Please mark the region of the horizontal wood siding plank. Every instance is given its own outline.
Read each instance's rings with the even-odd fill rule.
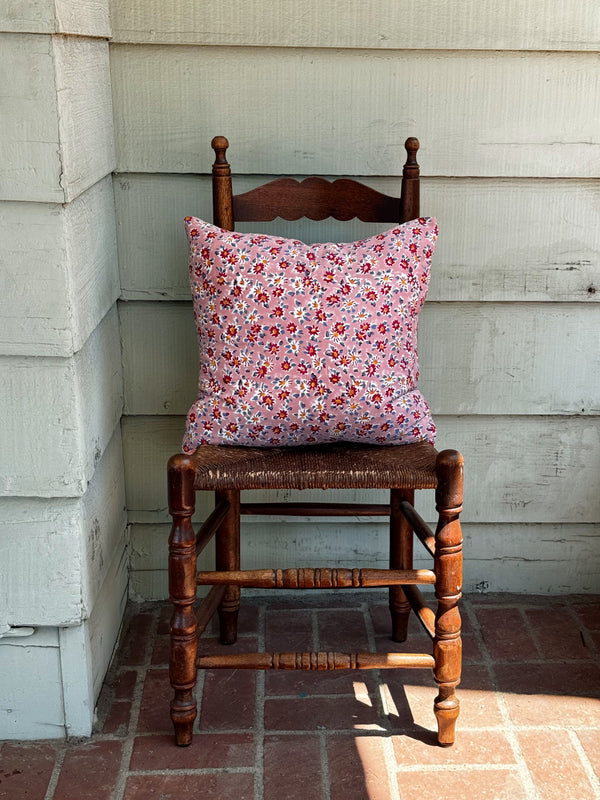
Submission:
[[[71,358],[45,358],[14,356],[0,356],[0,398],[7,420],[0,434],[0,449],[5,456],[0,465],[0,495],[9,496],[75,497],[84,494],[96,466],[108,444],[120,419],[122,407],[122,383],[120,345],[116,308],[112,308],[90,337],[81,351]]]
[[[600,305],[557,304],[427,303],[421,312],[419,330],[420,387],[435,414],[537,415],[542,414],[600,414]],[[120,312],[123,354],[125,412],[129,414],[186,414],[196,397],[198,358],[193,312],[190,303],[120,303]]]
[[[498,301],[573,301],[600,302],[600,225],[597,217],[600,206],[600,187],[596,181],[557,180],[423,179],[421,189],[421,212],[438,218],[440,233],[433,264],[429,300]],[[114,186],[123,299],[186,300],[190,298],[187,264],[187,242],[182,219],[189,214],[212,220],[210,179],[206,176],[131,174],[115,175]],[[266,232],[309,241],[351,241],[379,231],[382,227],[355,220],[349,223],[276,220],[267,224],[247,223],[238,225],[240,230]],[[366,183],[391,195],[399,192],[399,180],[392,178],[370,178]],[[271,178],[267,176],[241,176],[234,181],[235,191],[241,193]],[[213,153],[207,140],[197,158],[196,169],[208,171]]]
[[[112,45],[110,56],[119,172],[195,172],[198,168],[198,154],[216,133],[238,135],[234,152],[237,170],[242,173],[399,174],[404,159],[403,138],[414,134],[422,140],[425,176],[591,177],[597,175],[600,167],[600,74],[598,56],[590,53],[544,53],[458,52],[273,49],[147,45]]]
[[[113,171],[116,161],[114,144],[110,70],[108,44],[105,40],[62,36],[53,39],[55,62],[62,167],[61,184],[67,202],[75,198],[89,187]]]
[[[453,447],[462,451],[465,458],[465,522],[507,522],[592,523],[600,521],[600,495],[597,490],[597,470],[600,457],[600,428],[597,418],[575,417],[548,417],[438,416],[438,449]],[[126,417],[122,420],[127,501],[130,523],[155,523],[168,521],[166,494],[166,464],[169,457],[180,450],[184,427],[183,417]],[[330,492],[328,499],[340,502],[382,502],[384,492]],[[203,519],[212,507],[212,494],[203,493],[198,496],[197,515]],[[423,498],[418,505],[424,518],[432,519],[432,502]],[[321,491],[301,493],[304,500],[324,500]],[[285,499],[295,493],[274,493],[274,499]],[[253,491],[253,501],[260,494]]]
[[[0,619],[12,625],[69,625],[78,624],[93,613],[110,575],[125,552],[125,533],[126,521],[121,438],[118,432],[113,438],[91,479],[87,492],[80,498],[0,498],[0,525],[2,529],[0,540],[0,562],[4,565],[0,576]]]
[[[600,591],[600,568],[596,555],[600,540],[600,532],[595,525],[526,524],[522,525],[465,523],[463,527],[464,545],[464,588],[466,592],[489,591],[553,594]],[[362,523],[352,522],[313,521],[306,523],[291,520],[270,522],[265,519],[260,521],[243,520],[241,564],[243,569],[284,568],[301,566],[342,567],[346,566],[383,568],[387,566],[388,530],[385,523],[372,521]],[[131,528],[131,577],[141,599],[164,599],[168,597],[165,545],[169,534],[170,525],[136,525]],[[427,568],[431,561],[421,556],[421,548],[415,547],[415,564],[416,568]],[[210,569],[215,562],[207,559],[208,564],[198,568]]]
[[[109,0],[3,0],[0,10],[0,31],[26,33],[62,33],[104,37],[110,36],[109,13]]]
[[[83,560],[81,582],[81,589],[84,617],[93,616],[112,569],[111,581],[115,580],[116,563],[123,559],[125,553],[127,517],[125,503],[125,491],[120,426],[116,430],[97,467],[87,490],[81,501],[82,511],[81,549]]]
[[[116,239],[116,228],[112,176],[106,176],[65,207],[65,236],[67,247],[68,281],[73,312],[73,346],[75,351],[80,350],[89,336],[113,305],[119,295],[120,283]]]
[[[277,0],[268,4],[262,0],[209,0],[200,4],[191,0],[167,4],[161,0],[135,0],[135,2],[112,2],[111,13],[114,41],[136,42],[293,47],[365,47],[383,49],[419,49],[424,48],[457,49],[595,50],[600,39],[600,20],[594,0],[567,0],[559,4],[551,0],[532,0],[526,4],[518,0],[506,0],[500,5],[492,0],[466,0],[460,3],[441,3],[437,0],[422,0],[417,4],[404,0],[371,0],[350,6],[343,0],[311,0],[301,3],[290,0]]]
[[[0,498],[0,522],[3,530],[0,539],[0,561],[3,565],[0,577],[0,607],[3,621],[11,625],[46,625],[77,624],[82,618],[81,555],[78,538],[82,527],[81,501],[77,499],[44,499],[28,498]]]
[[[5,201],[0,204],[0,352],[5,355],[48,356],[70,356],[78,351],[117,299],[120,290],[117,258],[112,181],[109,175],[67,205]]]
[[[3,87],[0,102],[0,200],[26,200],[46,202],[64,202],[64,192],[60,183],[62,170],[59,149],[58,110],[54,76],[53,43],[50,36],[24,34],[0,34],[0,83]]]
[[[122,548],[114,554],[112,561],[108,566],[107,572],[95,605],[88,622],[90,646],[90,658],[92,669],[93,697],[97,699],[116,644],[128,597],[128,568],[126,549]]]
[[[0,712],[0,736],[2,740],[17,739],[42,739],[65,738],[65,721],[63,697],[61,690],[62,678],[60,653],[58,647],[38,646],[33,635],[25,640],[15,640],[0,645],[0,672],[2,676],[2,692],[3,700]]]
[[[0,37],[0,75],[3,91],[0,97],[0,199],[9,200],[47,202],[65,202],[73,199],[113,170],[115,163],[108,43],[102,40],[79,37],[2,33]]]

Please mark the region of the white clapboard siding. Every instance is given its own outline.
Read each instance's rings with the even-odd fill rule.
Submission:
[[[592,523],[600,521],[600,495],[597,490],[597,474],[600,455],[600,426],[597,418],[576,417],[468,416],[453,417],[437,416],[438,449],[453,448],[460,450],[465,458],[465,508],[462,518],[468,522],[513,522]],[[166,465],[169,457],[180,450],[185,420],[180,417],[124,417],[122,421],[127,502],[130,523],[155,523],[168,521],[166,491]],[[330,492],[329,500],[382,502],[383,492]],[[197,499],[197,518],[202,518],[213,505],[211,493],[199,493]],[[303,492],[303,500],[323,500],[325,496],[322,491]],[[426,518],[432,518],[432,504],[424,499],[418,504]],[[279,496],[295,494],[283,492]]]
[[[119,172],[194,172],[210,138],[217,132],[237,131],[236,170],[246,173],[388,174],[399,171],[405,135],[416,135],[427,143],[425,175],[516,177],[590,177],[597,174],[600,161],[600,73],[596,54],[487,52],[324,50],[146,45],[113,45],[110,54]]]
[[[128,566],[126,553],[125,549],[119,549],[115,554],[87,624],[89,632],[90,646],[90,658],[92,669],[92,687],[94,700],[98,698],[117,640],[128,596]]]
[[[111,13],[114,40],[122,42],[178,43],[286,47],[328,47],[398,49],[428,49],[595,50],[600,39],[600,21],[594,0],[571,0],[558,4],[553,0],[534,0],[525,4],[519,0],[506,0],[501,4],[488,0],[471,0],[444,2],[426,0],[416,3],[405,0],[374,0],[350,5],[342,0],[311,0],[299,3],[294,0],[275,0],[268,4],[261,0],[246,0],[242,3],[231,0],[209,0],[200,4],[192,0],[168,4],[160,0],[137,0],[133,2],[112,2]]]
[[[0,464],[0,496],[70,497],[83,495],[94,472],[95,467],[107,446],[119,421],[122,407],[122,377],[117,312],[114,306],[89,338],[83,348],[72,358],[0,357],[0,401],[7,421],[0,433],[0,448],[4,456]]]
[[[84,617],[90,616],[96,607],[111,570],[115,571],[115,561],[122,559],[126,545],[125,531],[127,526],[121,432],[118,426],[106,450],[95,471],[87,491],[81,500],[82,506],[82,584],[81,588]],[[111,580],[115,580],[114,574]]]
[[[0,130],[0,199],[25,201],[62,202],[71,200],[111,172],[115,163],[112,118],[108,45],[106,40],[30,34],[1,33],[0,38],[0,77],[2,85],[11,89],[1,97]]]
[[[73,349],[78,351],[114,303],[120,291],[116,235],[114,199],[112,188],[112,176],[108,175],[65,206],[65,238],[67,243],[69,287],[73,312]]]
[[[463,527],[464,547],[464,592],[493,591],[540,593],[600,592],[600,564],[597,557],[600,533],[596,525],[527,524],[523,525],[465,523]],[[315,520],[308,523],[289,519],[284,522],[269,523],[251,518],[243,518],[241,563],[243,569],[303,567],[388,567],[388,528],[385,522],[349,523]],[[131,581],[140,597],[146,599],[168,599],[167,552],[170,525],[133,525],[131,532]],[[432,563],[419,544],[415,542],[415,566],[424,568]],[[202,554],[199,569],[213,569],[214,556]]]
[[[0,498],[0,518],[2,529],[0,540],[0,621],[14,626],[73,624],[81,620],[81,511],[80,499],[47,500],[39,498]]]
[[[52,202],[64,202],[64,192],[60,184],[61,172],[58,127],[58,103],[55,86],[53,54],[53,42],[50,36],[7,34],[0,34],[0,85],[12,88],[0,101],[0,199],[33,200]]]
[[[109,13],[109,0],[4,0],[0,6],[0,31],[27,33],[60,33],[104,37],[110,36]]]
[[[119,285],[112,180],[108,175],[68,205],[7,201],[0,204],[0,353],[10,355],[69,356],[79,350],[119,296]]]
[[[115,563],[125,552],[126,517],[124,510],[123,469],[120,434],[116,433],[94,474],[87,492],[82,498],[1,498],[0,503],[0,523],[2,530],[0,545],[0,621],[11,625],[74,625],[91,616]]]
[[[56,74],[56,90],[58,98],[62,172],[61,181],[67,203],[113,170],[115,163],[110,74],[108,43],[102,40],[66,36],[53,39]]]
[[[421,208],[423,215],[437,216],[440,232],[433,264],[429,300],[498,301],[573,301],[600,302],[600,227],[598,220],[600,189],[597,181],[558,180],[422,179]],[[123,299],[180,300],[190,298],[187,265],[187,243],[182,219],[190,214],[212,221],[210,177],[205,176],[137,174],[121,174],[114,178],[122,293]],[[276,220],[265,224],[247,223],[238,225],[238,230],[258,230],[308,241],[351,241],[381,230],[381,226],[353,221],[349,223]],[[391,195],[399,193],[399,178],[369,178],[366,183]],[[234,178],[234,189],[238,194],[271,179],[267,176],[242,176]],[[208,172],[214,156],[207,139],[197,157],[196,170]],[[426,163],[427,142],[423,142],[422,163]],[[230,156],[234,172],[237,162]]]
[[[61,689],[62,678],[60,653],[56,629],[39,628],[31,637],[22,638],[0,639],[0,673],[2,677],[2,702],[0,706],[0,740],[65,738],[65,723],[63,697]]]
[[[436,414],[600,414],[600,306],[569,304],[426,303],[420,315],[418,343],[421,376],[418,385]],[[197,340],[191,303],[120,303],[124,380],[124,407],[127,414],[186,414],[196,395],[198,360]]]

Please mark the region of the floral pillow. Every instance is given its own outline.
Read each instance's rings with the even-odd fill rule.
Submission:
[[[189,270],[200,353],[199,394],[188,414],[183,450],[191,453],[201,444],[277,446],[346,441],[382,444],[396,444],[435,440],[435,427],[426,402],[418,390],[417,333],[418,313],[425,299],[438,228],[434,218],[419,218],[362,241],[306,245],[299,241],[264,235],[230,232],[190,216],[185,221],[190,247]]]

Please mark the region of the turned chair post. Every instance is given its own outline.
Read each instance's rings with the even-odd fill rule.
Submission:
[[[434,711],[438,725],[438,740],[441,745],[451,745],[454,741],[456,720],[459,714],[459,702],[454,691],[460,681],[462,652],[461,633],[461,621],[458,605],[462,592],[462,535],[459,516],[462,509],[463,493],[463,458],[457,451],[445,450],[438,455],[436,466],[438,481],[436,492],[436,506],[439,516],[435,537],[435,549],[434,568],[436,575],[435,593],[438,603],[435,620],[434,655],[435,662],[434,676],[439,692],[434,704]]]
[[[212,139],[211,146],[215,153],[215,161],[212,167],[213,215],[214,224],[226,230],[234,230],[233,203],[233,197],[231,173],[231,169],[226,157],[226,153],[229,143],[226,137],[217,136]]]
[[[417,153],[420,147],[419,140],[414,137],[409,137],[405,143],[405,148],[407,152],[407,160],[403,168],[401,195],[401,222],[408,221],[419,217],[420,211],[420,168],[417,162]]]
[[[171,636],[170,679],[175,692],[171,705],[171,716],[175,730],[177,745],[189,745],[192,740],[192,728],[198,710],[194,694],[197,677],[196,661],[197,651],[197,621],[193,606],[196,600],[196,539],[191,521],[195,508],[194,469],[193,460],[189,456],[177,455],[170,459],[168,466],[168,493],[169,511],[173,520],[169,541],[169,590],[173,611],[170,624]]]

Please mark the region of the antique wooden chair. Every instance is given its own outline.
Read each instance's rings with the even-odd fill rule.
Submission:
[[[195,689],[197,669],[234,668],[320,670],[406,667],[431,668],[439,691],[434,703],[439,745],[452,745],[460,705],[455,693],[461,671],[460,613],[458,609],[462,580],[462,539],[459,516],[462,506],[463,460],[459,453],[450,449],[439,453],[427,442],[389,446],[342,444],[260,448],[202,445],[192,455],[173,455],[168,464],[169,510],[173,520],[169,544],[169,582],[172,605],[170,676],[175,695],[170,707],[177,745],[190,745],[196,712]],[[310,589],[321,588],[389,587],[392,639],[405,641],[410,611],[414,612],[433,641],[433,654],[328,653],[324,652],[264,653],[197,656],[197,639],[218,609],[221,643],[235,643],[242,587]],[[389,197],[352,180],[294,179],[282,178],[240,195],[233,195],[230,168],[226,159],[227,139],[216,136],[211,143],[217,157],[213,167],[214,223],[233,231],[235,222],[301,218],[349,220],[353,218],[390,225],[419,217],[419,167],[415,158],[420,143],[414,138],[406,139],[407,161],[403,170],[401,198]],[[390,569],[273,569],[246,571],[240,569],[240,514],[268,514],[305,516],[390,516]],[[389,489],[389,504],[241,503],[241,489]],[[435,490],[438,523],[434,533],[414,510],[414,491],[420,489]],[[216,507],[196,534],[192,527],[196,491],[215,491]],[[216,570],[211,572],[197,572],[196,559],[214,535],[216,540]],[[413,533],[433,559],[432,569],[413,570]],[[435,612],[427,604],[417,584],[433,584],[437,603]],[[213,585],[196,612],[198,585]]]

